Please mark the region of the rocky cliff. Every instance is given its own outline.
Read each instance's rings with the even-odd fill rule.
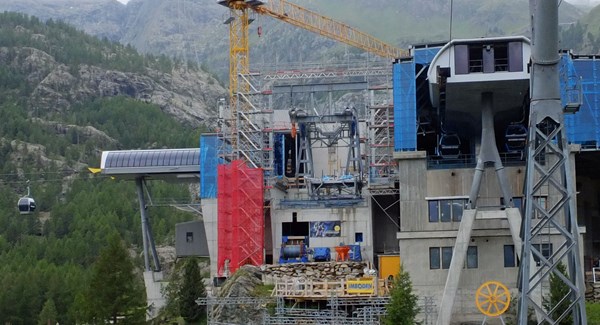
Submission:
[[[123,72],[86,64],[79,64],[74,68],[63,63],[57,62],[53,56],[41,50],[28,47],[20,47],[14,48],[0,47],[0,64],[17,70],[24,74],[29,86],[32,90],[28,107],[38,113],[66,112],[71,105],[95,98],[121,96],[125,96],[158,105],[162,110],[174,116],[181,121],[195,126],[206,121],[214,113],[217,99],[226,95],[224,88],[211,76],[199,70],[188,69],[183,66],[176,67],[169,73],[147,68],[144,73]]]

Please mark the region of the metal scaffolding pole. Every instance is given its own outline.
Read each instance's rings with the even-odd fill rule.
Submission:
[[[531,102],[530,109],[526,182],[525,186],[526,208],[523,223],[523,243],[519,282],[521,297],[519,303],[519,324],[527,324],[530,308],[537,313],[537,323],[560,324],[571,317],[573,324],[586,324],[584,275],[580,258],[579,234],[575,212],[575,193],[569,159],[570,155],[567,141],[559,90],[558,15],[558,0],[530,0],[533,36],[532,43]],[[562,282],[568,290],[562,298],[545,306],[536,301],[534,291],[549,282],[550,276]],[[549,254],[543,255],[541,242],[549,229],[553,230],[553,241],[559,244]],[[547,207],[534,199],[546,190],[552,197]],[[566,263],[568,270],[567,275],[563,275],[558,269],[560,263]],[[538,261],[535,265],[530,257],[534,257]]]

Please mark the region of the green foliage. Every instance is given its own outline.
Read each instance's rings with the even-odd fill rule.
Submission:
[[[183,126],[161,110],[158,106],[145,103],[125,97],[114,97],[100,99],[74,106],[68,122],[80,125],[90,125],[110,135],[119,141],[120,147],[129,149],[134,148],[165,147],[177,148],[196,147],[200,135],[205,129],[195,130],[188,126]]]
[[[565,299],[561,304],[561,300],[570,293],[570,289],[567,284],[562,281],[556,273],[552,273],[549,278],[550,287],[550,291],[547,296],[544,297],[543,301],[543,305],[546,310],[556,309],[551,315],[552,318],[556,320],[568,309],[570,303],[568,299]],[[569,315],[557,324],[564,325],[573,324],[572,315]],[[565,265],[563,263],[559,263],[557,267],[558,272],[559,272],[568,278]]]
[[[418,324],[416,321],[416,317],[419,312],[418,301],[418,296],[413,293],[412,283],[410,279],[410,275],[405,271],[402,268],[394,280],[393,287],[390,292],[391,298],[390,302],[387,307],[387,315],[385,318],[385,324],[392,325],[411,325]]]
[[[206,308],[205,306],[199,305],[195,302],[196,299],[206,297],[206,292],[202,277],[201,276],[197,261],[193,258],[189,258],[184,265],[183,279],[178,293],[179,313],[187,322],[194,322],[199,320],[204,316]]]
[[[51,298],[47,299],[38,317],[38,325],[52,325],[56,324],[57,316],[57,312],[56,307],[53,300]]]
[[[270,297],[272,294],[274,287],[274,285],[267,284],[263,284],[255,287],[251,295],[255,297]]]
[[[600,303],[595,303],[587,302],[586,305],[586,309],[587,323],[590,324],[600,324]]]
[[[183,315],[182,308],[183,304],[182,299],[187,299],[190,307],[196,308],[196,306],[192,306],[190,301],[198,298],[206,296],[205,289],[202,281],[191,280],[198,275],[191,275],[197,271],[190,270],[194,265],[206,259],[202,258],[189,258],[184,260],[180,260],[174,267],[173,271],[170,275],[168,284],[163,290],[167,301],[166,306],[162,309],[158,318],[160,323],[173,323]],[[200,313],[202,317],[200,319],[201,323],[206,322],[205,311],[206,306],[197,306],[201,308]],[[185,292],[186,290],[193,291],[190,289],[184,289],[187,285],[186,283],[193,283],[193,286],[198,293]],[[193,298],[181,297],[187,295],[197,298]],[[187,271],[189,280],[185,280]],[[200,280],[203,276],[200,273]]]
[[[131,72],[143,72],[149,67],[169,73],[176,65],[166,57],[140,56],[132,47],[93,38],[63,23],[50,20],[45,23],[36,18],[14,13],[0,13],[0,141],[0,289],[0,324],[36,324],[48,318],[61,324],[73,324],[93,318],[104,319],[107,309],[91,306],[90,288],[110,287],[112,279],[102,280],[101,262],[98,257],[108,243],[119,243],[122,249],[129,247],[139,253],[142,242],[139,210],[134,183],[116,181],[100,176],[92,179],[82,165],[98,166],[100,151],[128,148],[197,147],[200,130],[183,125],[155,106],[128,98],[82,99],[67,110],[59,113],[40,107],[29,107],[34,86],[28,78],[31,67],[14,64],[24,52],[23,47],[37,48],[48,53],[59,63],[67,65],[72,73],[77,74],[79,64],[95,65],[103,68]],[[193,219],[194,215],[166,207],[148,207],[156,244],[173,243],[175,224]],[[122,304],[130,322],[143,321],[144,298],[139,275],[131,274],[128,285],[118,287],[122,295],[114,300],[131,298],[133,305]],[[168,200],[174,198],[180,202],[191,199],[187,186],[154,181],[147,183],[154,199]],[[33,215],[19,215],[16,206],[17,199],[26,193],[26,180],[30,180],[31,193],[39,208]],[[106,133],[108,137],[91,135],[85,130],[88,125]],[[128,269],[134,263],[126,250]],[[114,270],[117,263],[110,263],[110,268]],[[112,240],[116,236],[122,239]]]
[[[97,261],[94,265],[89,288],[85,296],[85,309],[88,313],[87,320],[93,323],[99,323],[103,324],[109,322],[116,323],[135,324],[142,323],[145,317],[145,301],[143,285],[138,277],[134,273],[134,266],[128,252],[121,239],[117,234],[109,237],[108,246],[101,251]]]

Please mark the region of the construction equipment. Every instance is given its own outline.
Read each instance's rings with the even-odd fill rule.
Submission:
[[[282,236],[282,243],[279,261],[279,264],[293,263],[308,262],[307,246],[308,246],[308,236]]]
[[[229,84],[229,97],[230,113],[227,118],[229,127],[226,142],[229,147],[226,154],[230,160],[245,158],[252,167],[264,167],[261,152],[264,142],[260,134],[261,130],[260,125],[252,121],[252,115],[262,111],[252,103],[251,94],[261,94],[252,84],[250,76],[249,63],[249,26],[252,21],[249,14],[254,13],[270,16],[304,29],[364,50],[385,58],[396,59],[408,56],[408,51],[397,48],[345,24],[326,17],[284,0],[265,1],[251,0],[221,0],[217,2],[230,9],[230,17],[224,22],[230,26],[230,61]]]

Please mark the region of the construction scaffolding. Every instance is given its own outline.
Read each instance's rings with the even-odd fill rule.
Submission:
[[[390,177],[394,173],[397,161],[393,159],[394,133],[394,108],[392,104],[374,105],[374,102],[369,108],[369,143],[369,185],[389,184]],[[370,97],[374,97],[373,93]],[[372,93],[375,91],[371,90]]]
[[[580,144],[583,150],[596,150],[600,149],[600,56],[578,56],[571,53],[563,53],[561,57],[560,68],[561,95],[563,106],[570,102],[581,101],[581,106],[576,114],[571,114],[565,115],[565,123],[568,140],[572,143]]]
[[[264,228],[263,203],[264,198],[263,173],[261,169],[247,167],[243,160],[235,160],[230,165],[218,165],[218,256],[217,267],[220,275],[227,276],[243,265],[248,264],[259,266],[264,263],[263,251],[264,243]]]

